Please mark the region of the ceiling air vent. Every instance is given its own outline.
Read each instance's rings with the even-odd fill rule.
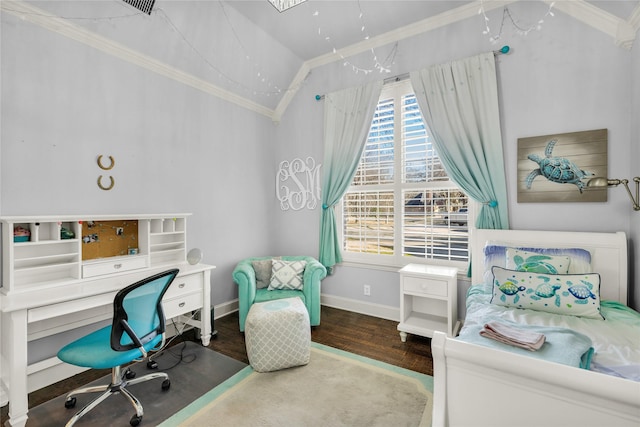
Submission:
[[[155,2],[155,0],[123,0],[124,2],[129,4],[145,13],[149,14],[150,15]]]

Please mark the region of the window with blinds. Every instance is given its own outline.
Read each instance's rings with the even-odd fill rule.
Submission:
[[[351,185],[343,198],[341,217],[342,221],[343,256],[346,261],[379,262],[382,258],[384,263],[399,265],[422,260],[447,264],[468,261],[468,198],[448,177],[433,145],[409,80],[385,86],[376,108],[364,150],[358,168]]]

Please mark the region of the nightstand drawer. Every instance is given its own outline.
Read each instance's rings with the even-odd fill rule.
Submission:
[[[167,290],[164,296],[164,300],[168,300],[177,297],[181,295],[188,294],[194,292],[201,291],[203,287],[202,278],[202,274],[192,274],[194,275],[182,276],[177,276]]]
[[[446,297],[448,294],[448,282],[444,281],[424,278],[410,277],[403,277],[403,290],[406,292],[413,292],[422,293],[430,295]]]

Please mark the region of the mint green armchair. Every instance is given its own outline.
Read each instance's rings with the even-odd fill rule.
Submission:
[[[268,290],[267,288],[257,289],[256,275],[251,261],[269,260],[274,257],[257,257],[244,259],[238,263],[232,274],[234,280],[238,287],[239,309],[239,323],[240,331],[244,331],[246,318],[252,303],[261,302],[292,297],[300,297],[308,310],[311,326],[316,326],[320,324],[320,308],[321,280],[325,278],[327,273],[326,268],[318,261],[312,257],[306,256],[283,256],[279,258],[286,261],[301,260],[307,261],[303,277],[303,290]]]

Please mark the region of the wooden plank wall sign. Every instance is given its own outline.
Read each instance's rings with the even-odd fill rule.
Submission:
[[[607,129],[595,130],[521,138],[518,139],[517,167],[518,177],[518,203],[537,202],[607,202],[607,190],[587,188],[588,180],[595,177],[607,177],[607,148],[608,134]]]

